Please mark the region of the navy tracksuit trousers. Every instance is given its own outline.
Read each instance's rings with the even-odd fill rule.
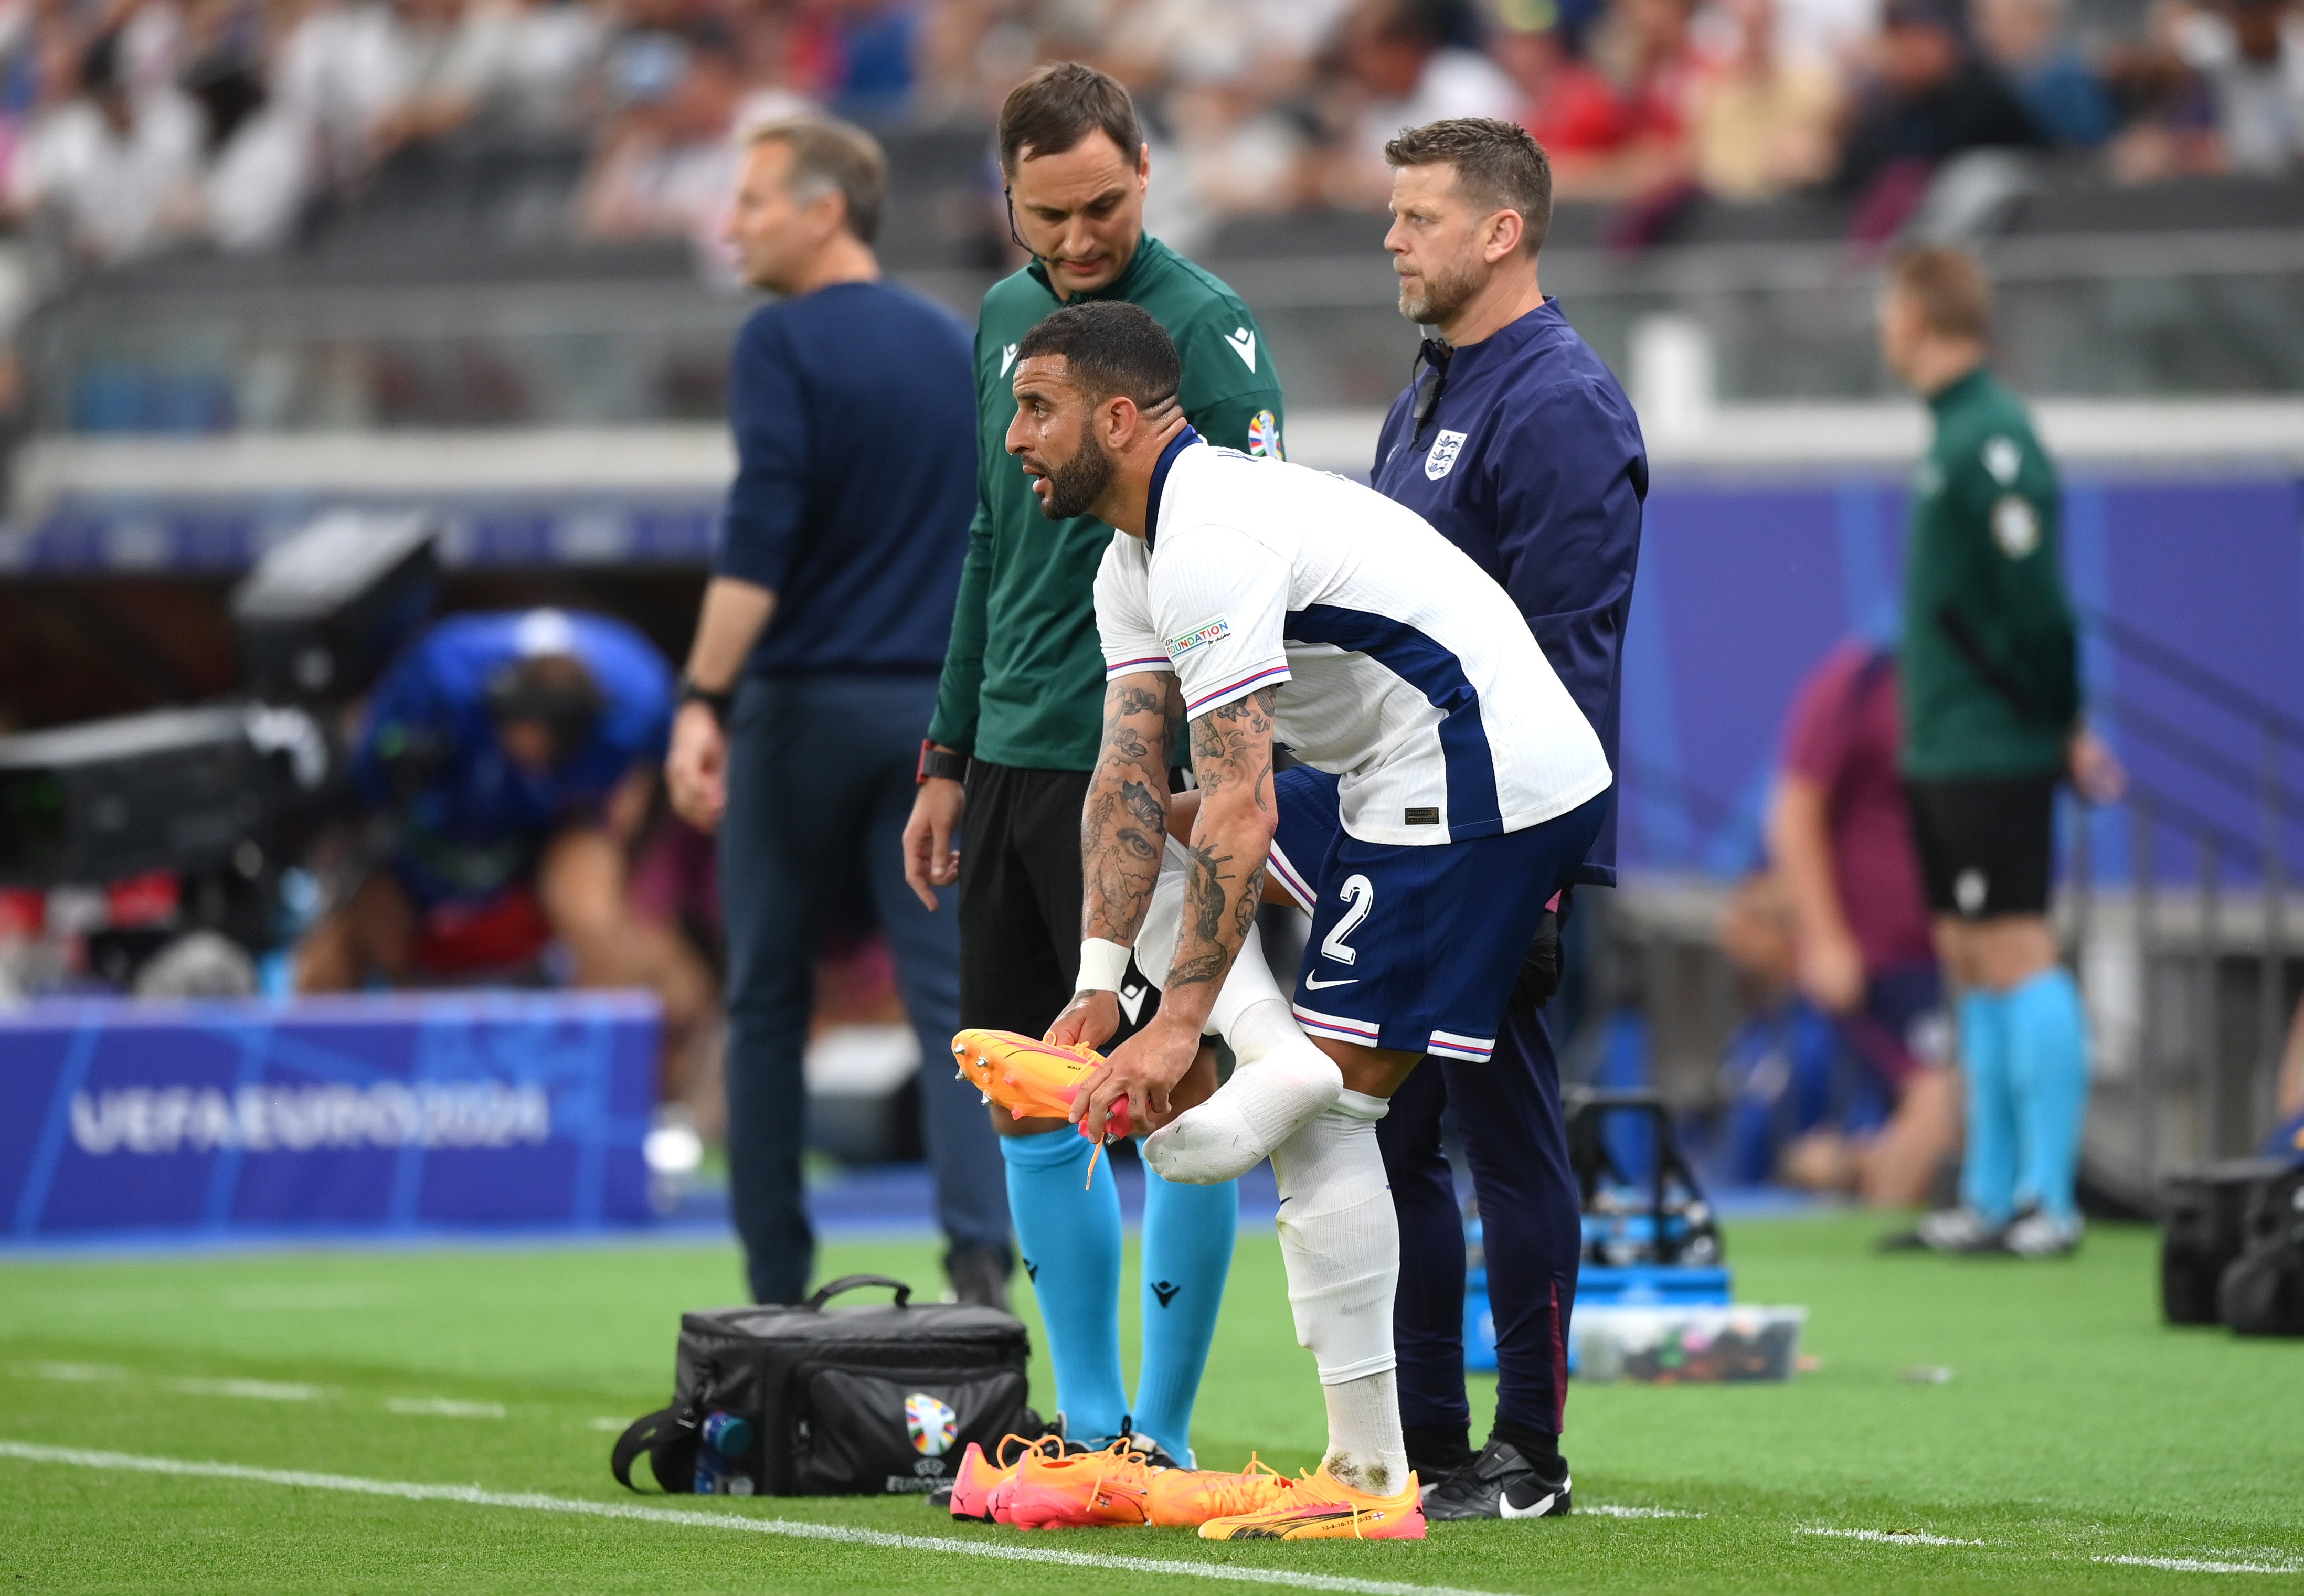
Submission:
[[[1482,1224],[1489,1289],[1498,1340],[1497,1419],[1508,1427],[1556,1437],[1562,1430],[1566,1383],[1566,1347],[1581,1237],[1580,1193],[1568,1159],[1556,1060],[1543,1011],[1516,1007],[1508,1011],[1494,1057],[1486,1064],[1426,1057],[1411,1073],[1376,1127],[1400,1226],[1402,1266],[1394,1313],[1399,1393],[1403,1424],[1464,1426],[1470,1423],[1462,1358],[1466,1262],[1462,1216],[1441,1137],[1442,1114],[1451,1108],[1470,1162]]]

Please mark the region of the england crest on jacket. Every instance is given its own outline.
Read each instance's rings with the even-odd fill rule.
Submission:
[[[1424,469],[1427,478],[1436,481],[1446,477],[1452,469],[1467,438],[1467,434],[1459,431],[1443,430],[1438,433],[1427,458]]]
[[[906,1397],[904,1405],[906,1426],[914,1448],[927,1457],[941,1457],[951,1446],[956,1434],[956,1411],[935,1396],[916,1392]]]

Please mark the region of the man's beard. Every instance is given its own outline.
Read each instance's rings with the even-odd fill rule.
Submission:
[[[1093,437],[1084,437],[1080,447],[1072,459],[1050,469],[1046,478],[1047,492],[1040,501],[1041,512],[1049,519],[1065,519],[1087,514],[1104,494],[1114,473],[1114,460]]]
[[[1422,277],[1420,298],[1403,283],[1399,299],[1400,310],[1408,320],[1421,325],[1441,325],[1465,306],[1478,291],[1479,284],[1476,273],[1459,266],[1437,272],[1427,271]]]

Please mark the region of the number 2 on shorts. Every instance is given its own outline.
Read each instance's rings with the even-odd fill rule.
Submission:
[[[1357,952],[1345,941],[1372,912],[1375,893],[1373,885],[1367,876],[1356,874],[1347,878],[1340,887],[1339,897],[1347,906],[1344,913],[1322,942],[1321,955],[1349,966],[1356,963]]]

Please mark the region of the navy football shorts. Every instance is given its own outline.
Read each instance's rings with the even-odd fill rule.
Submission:
[[[1313,918],[1292,1008],[1300,1023],[1313,1035],[1367,1046],[1475,1061],[1489,1060],[1512,986],[1547,902],[1566,883],[1597,837],[1609,797],[1605,792],[1563,815],[1519,832],[1423,847],[1368,843],[1346,834],[1341,822],[1337,777],[1298,764],[1274,777],[1279,822],[1269,857],[1269,872]]]

